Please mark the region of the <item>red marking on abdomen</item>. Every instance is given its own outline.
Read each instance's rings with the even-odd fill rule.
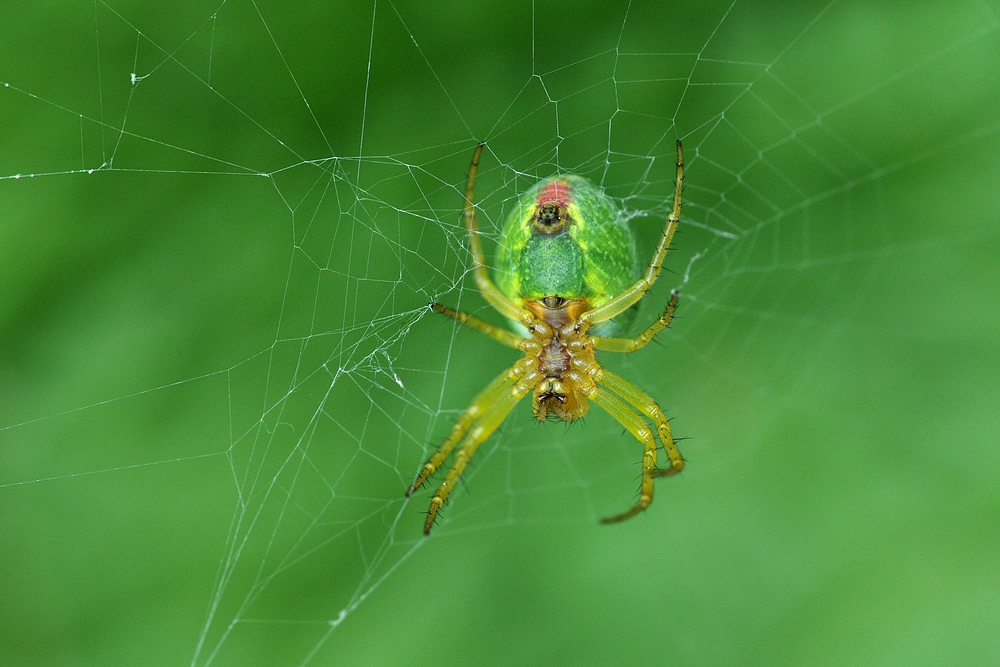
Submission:
[[[571,196],[571,188],[567,183],[556,180],[546,186],[540,191],[536,204],[537,206],[541,206],[546,203],[555,202],[559,207],[564,208],[569,204]]]

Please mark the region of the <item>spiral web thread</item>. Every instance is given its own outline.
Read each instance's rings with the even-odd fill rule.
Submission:
[[[185,39],[161,41],[154,26],[100,0],[81,31],[96,43],[88,61],[99,73],[82,87],[99,101],[96,114],[40,80],[0,71],[4,106],[42,111],[64,130],[63,151],[0,170],[0,188],[29,179],[94,179],[110,172],[144,174],[148,185],[179,174],[226,184],[253,178],[279,207],[290,257],[272,339],[259,350],[191,377],[10,422],[0,428],[9,451],[25,446],[40,423],[86,423],[110,405],[151,402],[182,386],[205,386],[225,401],[227,444],[209,437],[182,455],[77,462],[1,483],[2,492],[87,478],[112,479],[126,470],[225,460],[236,503],[191,665],[211,665],[242,641],[240,631],[261,623],[311,633],[310,649],[289,662],[308,665],[336,629],[426,543],[419,532],[426,493],[404,501],[402,491],[472,395],[507,359],[486,340],[428,316],[427,301],[435,299],[497,321],[475,292],[461,214],[464,171],[477,139],[488,140],[477,196],[488,249],[518,192],[555,171],[580,173],[607,188],[637,229],[641,260],[648,256],[670,205],[675,137],[684,139],[688,176],[681,233],[664,276],[641,311],[646,321],[660,310],[670,289],[681,289],[683,324],[668,332],[667,343],[705,370],[705,383],[730,382],[760,392],[760,378],[745,377],[740,364],[765,337],[780,336],[771,377],[781,376],[780,354],[797,348],[803,331],[819,325],[844,272],[870,270],[882,257],[907,249],[872,223],[884,206],[879,183],[892,173],[997,130],[988,124],[885,160],[853,141],[838,120],[843,112],[871,101],[996,34],[997,19],[982,2],[962,7],[967,19],[916,59],[894,65],[820,106],[801,92],[788,61],[806,51],[848,10],[838,1],[812,9],[760,61],[732,59],[732,41],[753,22],[752,10],[735,1],[687,32],[697,50],[648,51],[633,37],[644,8],[623,3],[605,43],[563,62],[540,36],[548,17],[531,5],[531,60],[520,91],[502,104],[485,136],[476,135],[468,111],[478,102],[450,83],[452,68],[424,46],[432,37],[409,9],[386,0],[369,6],[357,154],[338,152],[299,80],[303,67],[269,10],[251,1],[229,0],[214,7],[191,9]],[[576,522],[588,526],[612,510],[634,476],[639,449],[606,419],[584,429],[539,428],[517,412],[481,450],[443,519],[431,538],[533,522]],[[386,98],[373,95],[387,68],[379,50],[398,35],[407,37],[435,106],[454,130],[449,140],[382,153]],[[281,89],[261,92],[298,106],[297,129],[327,152],[312,157],[286,125],[275,129],[254,101],[212,66],[234,43],[230,29],[246,23],[267,35],[268,50],[251,53],[251,65],[283,72]],[[242,154],[161,132],[149,100],[193,98],[205,121],[246,126],[256,142]],[[288,576],[318,557],[345,564],[327,609],[286,618],[263,613]],[[645,389],[667,398],[670,381],[650,373]],[[124,34],[135,44],[128,59],[106,45]],[[813,302],[800,304],[790,296],[814,280]],[[639,373],[648,359],[620,361],[621,374]],[[485,353],[495,365],[465,381]]]

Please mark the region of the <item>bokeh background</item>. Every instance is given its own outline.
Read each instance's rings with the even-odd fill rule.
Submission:
[[[7,665],[611,665],[994,665],[1000,663],[1000,188],[1000,8],[993,2],[551,2],[170,2],[98,1],[0,5],[0,663]],[[429,540],[420,534],[430,490],[403,501],[402,492],[466,403],[515,357],[488,340],[426,314],[432,298],[500,322],[473,288],[460,220],[461,190],[475,141],[488,140],[478,192],[488,253],[515,194],[557,170],[579,172],[602,184],[633,218],[641,262],[655,247],[672,187],[673,141],[680,136],[689,152],[684,219],[663,278],[641,306],[640,321],[656,317],[674,286],[685,293],[674,325],[646,350],[606,364],[648,391],[665,407],[689,464],[680,478],[659,481],[652,509],[622,526],[596,524],[635,500],[640,448],[597,409],[581,425],[535,424],[523,404],[483,448]]]

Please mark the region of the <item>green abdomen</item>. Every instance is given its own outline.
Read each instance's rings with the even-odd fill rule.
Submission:
[[[497,254],[496,283],[507,297],[518,303],[554,296],[570,299],[585,299],[594,307],[601,305],[629,288],[639,277],[633,236],[618,207],[602,190],[583,178],[571,175],[545,179],[522,195],[506,220]],[[634,308],[616,322],[627,325]],[[598,334],[606,334],[617,327],[613,323]]]
[[[557,296],[569,299],[576,299],[585,293],[585,274],[583,253],[580,248],[567,232],[555,235],[534,235],[528,239],[521,256],[520,266],[521,284],[518,296],[523,299],[539,299],[549,296]]]

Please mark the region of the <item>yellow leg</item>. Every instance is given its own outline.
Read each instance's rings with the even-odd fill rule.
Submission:
[[[653,434],[644,420],[615,395],[598,387],[588,398],[606,411],[645,446],[642,461],[642,477],[639,500],[633,508],[619,515],[601,520],[602,523],[612,523],[626,520],[644,510],[651,504],[653,497],[653,479],[656,473],[657,448]]]
[[[520,367],[516,364],[492,381],[484,390],[480,392],[456,421],[449,435],[425,464],[416,479],[406,492],[407,497],[413,494],[441,465],[464,435],[468,432],[474,422],[489,411],[504,392],[509,392],[521,374]]]
[[[595,309],[588,311],[581,316],[581,323],[593,324],[609,320],[619,315],[633,305],[647,293],[657,278],[659,274],[673,235],[676,230],[681,213],[683,178],[683,154],[681,141],[677,140],[677,151],[676,183],[672,210],[667,219],[665,228],[658,246],[645,275],[630,288],[610,301]]]
[[[672,437],[668,420],[656,402],[642,390],[618,375],[604,369],[600,368],[594,376],[595,381],[599,382],[612,391],[653,421],[656,427],[658,435],[670,460],[671,464],[669,468],[654,470],[654,476],[667,476],[675,474],[681,471],[685,463]]]
[[[592,337],[595,349],[604,351],[630,353],[642,348],[652,340],[656,335],[670,324],[679,300],[679,293],[674,291],[663,315],[648,328],[634,339],[616,338]]]
[[[472,315],[459,311],[453,310],[433,301],[428,307],[455,320],[459,323],[477,330],[504,345],[523,351],[527,340],[497,326],[488,323]]]
[[[499,290],[491,280],[486,266],[477,225],[476,212],[474,204],[474,192],[475,180],[484,143],[480,143],[476,148],[472,162],[470,166],[463,212],[463,217],[468,231],[470,243],[470,249],[473,259],[474,276],[478,289],[491,306],[507,318],[516,321],[525,321],[525,315],[531,316],[512,302]]]
[[[424,528],[425,535],[429,534],[437,514],[456,485],[460,476],[480,445],[488,438],[503,421],[516,404],[528,392],[528,387],[518,384],[497,398],[482,415],[478,422],[467,434],[444,480],[432,498]]]

